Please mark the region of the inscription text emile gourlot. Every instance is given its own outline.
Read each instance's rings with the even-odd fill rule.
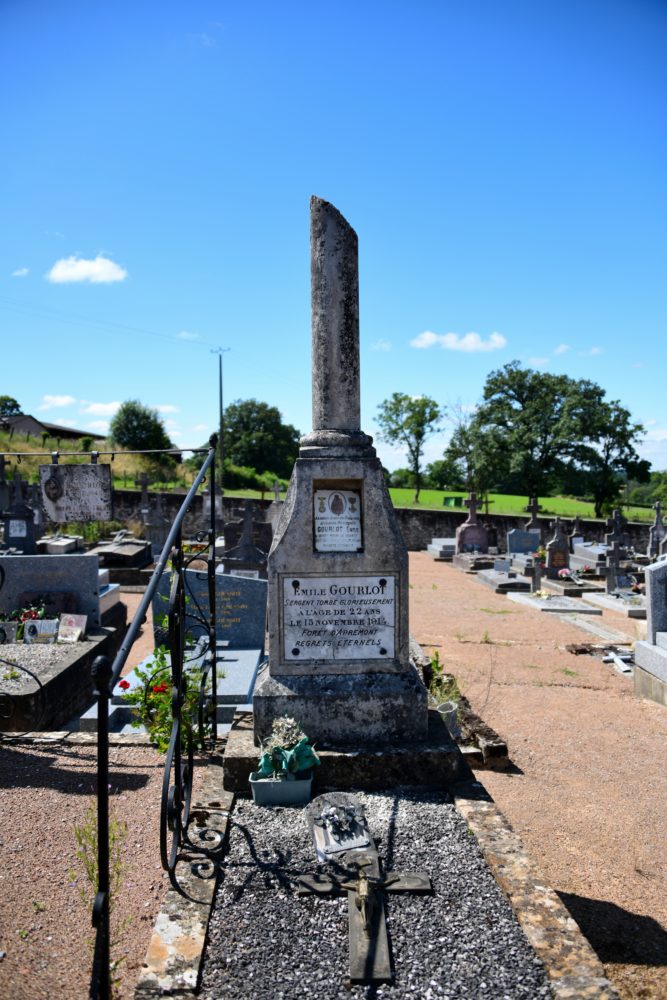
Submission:
[[[290,577],[283,578],[283,607],[284,657],[289,660],[317,660],[390,658],[394,656],[395,638],[395,578],[389,575],[385,577],[304,577],[299,579]]]

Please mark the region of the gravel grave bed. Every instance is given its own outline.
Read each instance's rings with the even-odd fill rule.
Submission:
[[[389,894],[385,901],[395,980],[394,984],[352,985],[348,979],[348,926],[346,897],[320,898],[296,895],[297,875],[328,869],[317,861],[307,826],[305,810],[290,808],[263,808],[238,798],[231,817],[229,845],[211,918],[201,991],[203,1000],[217,1000],[224,997],[283,1000],[312,995],[324,1000],[356,997],[420,998],[424,1000],[487,997],[499,1000],[551,997],[543,966],[526,940],[507,901],[492,876],[469,830],[444,791],[400,790],[359,794],[385,871],[423,871],[432,879],[434,895]]]

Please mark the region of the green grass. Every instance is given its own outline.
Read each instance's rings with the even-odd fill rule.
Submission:
[[[468,493],[425,489],[421,491],[419,504],[414,504],[414,489],[390,488],[390,493],[394,507],[405,507],[417,509],[454,510],[466,513],[467,509],[464,505],[460,507],[445,507],[444,500],[448,497],[466,497]],[[559,516],[572,519],[577,515],[583,519],[594,519],[594,504],[566,497],[540,497],[539,501],[542,507],[539,517]],[[524,509],[528,502],[528,497],[522,496],[499,494],[489,494],[489,513],[513,516],[529,516]],[[653,522],[654,515],[651,509],[621,506],[625,515],[630,521]]]

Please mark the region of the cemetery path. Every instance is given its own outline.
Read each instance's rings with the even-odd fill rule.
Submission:
[[[149,606],[146,623],[142,627],[141,631],[131,649],[123,674],[130,673],[142,660],[151,655],[154,649],[152,618],[152,610]],[[127,621],[129,626],[133,621],[140,602],[144,595],[141,593],[126,591],[121,588],[121,599],[127,608]]]
[[[480,771],[479,777],[519,835],[549,883],[556,890],[605,965],[606,974],[626,1000],[667,997],[667,871],[663,862],[667,826],[667,780],[664,767],[667,712],[662,706],[633,697],[632,681],[591,655],[574,655],[565,649],[566,644],[597,641],[574,625],[507,600],[448,563],[436,563],[426,552],[410,553],[410,630],[428,652],[437,651],[446,671],[454,674],[475,711],[507,741],[513,767],[505,772]],[[605,610],[603,622],[634,640],[642,624]]]

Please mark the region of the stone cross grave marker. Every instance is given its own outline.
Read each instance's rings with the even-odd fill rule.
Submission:
[[[576,515],[572,523],[571,531],[569,535],[569,547],[570,553],[574,553],[574,547],[578,540],[582,538],[582,526],[580,517]]]
[[[255,527],[254,517],[255,505],[247,500],[243,512],[243,517],[241,538],[236,546],[225,550],[223,557],[224,572],[234,576],[244,576],[257,579],[259,578],[266,579],[266,572],[267,552],[255,544],[253,538]]]
[[[488,551],[488,530],[478,522],[477,511],[482,505],[475,492],[471,492],[468,498],[463,501],[469,511],[468,518],[456,529],[456,542],[455,551],[457,555],[466,552],[477,552],[484,553]]]
[[[274,493],[274,499],[276,502],[281,500],[281,485],[279,481],[275,480],[272,488]]]
[[[304,875],[299,878],[298,895],[310,894],[332,896],[346,892],[348,897],[349,969],[351,982],[387,982],[393,979],[383,897],[386,892],[432,893],[432,883],[424,873],[382,873],[378,853],[369,831],[362,807],[354,795],[343,793],[329,793],[314,800],[308,808],[308,818],[319,859],[337,861],[337,871],[323,874]]]
[[[547,575],[552,578],[557,577],[560,570],[569,568],[569,557],[570,553],[569,544],[569,540],[566,535],[563,523],[557,516],[550,526],[554,532],[554,537],[546,544],[547,558],[546,563]]]
[[[662,515],[661,502],[658,500],[653,506],[655,513],[655,519],[653,524],[649,530],[649,541],[646,555],[650,558],[654,558],[661,554],[661,547],[667,536],[667,530],[662,520]]]
[[[17,468],[13,480],[13,498],[8,510],[4,511],[2,518],[4,522],[4,547],[30,555],[35,554],[37,537],[33,510],[26,502],[24,494],[24,483]]]
[[[525,530],[541,530],[541,522],[538,520],[537,515],[543,508],[539,503],[537,497],[530,497],[528,505],[524,509],[525,512],[530,513],[530,518],[525,525]]]
[[[609,530],[605,535],[605,541],[607,548],[605,589],[607,593],[614,593],[619,585],[619,576],[621,556],[621,549],[625,540],[624,526],[625,520],[622,516],[619,509],[614,509],[612,518],[607,520],[606,526]]]
[[[10,499],[10,495],[9,484],[5,475],[5,467],[10,464],[5,458],[4,454],[0,454],[0,514],[9,507]]]
[[[267,738],[274,718],[285,714],[298,719],[309,736],[322,747],[376,746],[426,738],[427,730],[427,693],[409,660],[407,552],[372,441],[360,428],[358,273],[358,243],[356,233],[334,206],[314,196],[311,207],[312,432],[303,437],[268,559],[269,609],[269,658],[260,673],[253,700],[255,740]]]

